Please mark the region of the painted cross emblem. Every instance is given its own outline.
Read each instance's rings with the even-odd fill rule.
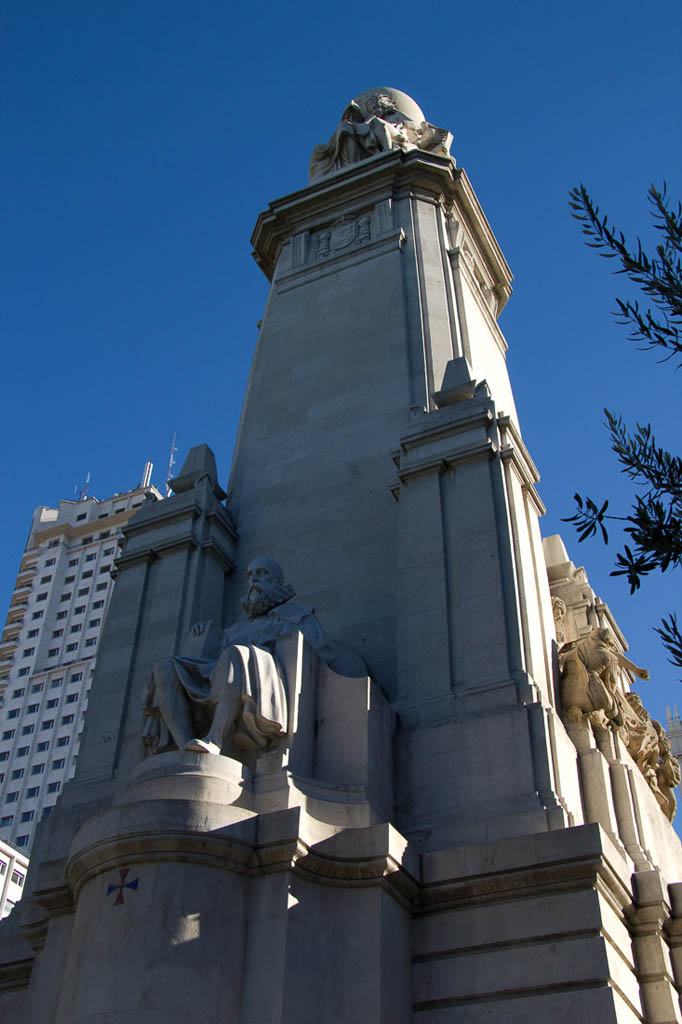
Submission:
[[[125,904],[124,895],[124,889],[127,888],[136,891],[138,887],[139,877],[127,883],[126,880],[131,868],[121,868],[119,872],[120,881],[118,885],[113,884],[109,884],[107,888],[107,896],[111,895],[113,892],[117,892],[117,896],[114,902],[114,906]]]

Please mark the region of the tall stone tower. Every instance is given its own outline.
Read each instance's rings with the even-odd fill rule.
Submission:
[[[244,404],[226,502],[210,448],[193,448],[167,501],[141,510],[128,525],[76,776],[38,837],[22,919],[11,918],[0,949],[0,1005],[19,1020],[77,1024],[213,1021],[217,1024],[523,1022],[681,1020],[678,997],[682,851],[664,812],[662,745],[636,760],[648,728],[630,717],[626,697],[634,667],[612,620],[579,620],[588,585],[551,544],[550,577],[578,626],[562,646],[560,675],[552,597],[538,524],[537,472],[521,438],[497,317],[510,293],[510,272],[464,171],[455,167],[448,132],[430,124],[413,99],[384,87],[351,101],[329,141],[313,150],[309,184],[261,213],[252,239],[256,258],[272,284]]]

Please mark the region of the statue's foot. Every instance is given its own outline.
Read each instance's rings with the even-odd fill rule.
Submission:
[[[194,738],[187,743],[185,749],[189,751],[199,752],[220,755],[221,749],[219,745],[211,741]]]

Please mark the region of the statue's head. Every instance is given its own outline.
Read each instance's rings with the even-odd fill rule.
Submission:
[[[259,556],[251,561],[247,569],[248,590],[241,604],[242,609],[247,616],[251,618],[266,614],[270,609],[291,599],[295,593],[294,588],[285,582],[281,565],[275,559]]]

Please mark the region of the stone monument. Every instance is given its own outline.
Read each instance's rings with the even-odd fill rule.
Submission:
[[[192,448],[168,500],[144,508],[128,523],[75,777],[38,833],[24,901],[0,931],[0,1009],[17,1024],[188,1024],[197,1020],[228,1024],[386,1024],[470,1022],[679,1021],[682,962],[682,848],[671,826],[676,778],[664,731],[639,706],[630,685],[647,674],[626,656],[626,638],[556,537],[542,543],[536,469],[522,439],[497,318],[511,292],[511,274],[464,170],[450,156],[451,135],[428,122],[416,102],[395,88],[364,91],[348,104],[330,138],[313,149],[308,186],[273,203],[259,216],[252,240],[257,261],[272,284],[251,371],[225,500],[210,448]]]

